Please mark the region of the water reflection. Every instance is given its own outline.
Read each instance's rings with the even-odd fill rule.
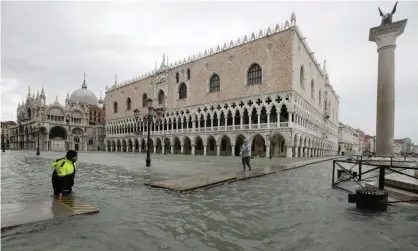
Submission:
[[[418,214],[416,208],[404,206],[391,206],[387,212],[372,215],[354,210],[352,204],[348,204],[346,193],[330,189],[330,162],[255,179],[197,191],[186,194],[145,187],[143,182],[181,176],[186,176],[205,171],[209,168],[235,167],[233,160],[224,166],[214,162],[185,161],[171,158],[153,160],[154,167],[147,169],[138,167],[138,155],[120,155],[92,154],[82,156],[77,173],[75,188],[76,194],[101,210],[98,215],[68,217],[21,227],[10,231],[1,237],[3,248],[10,250],[194,250],[377,250],[415,250],[418,246],[417,220]],[[52,154],[42,156],[38,159],[26,153],[8,152],[10,156],[2,154],[2,203],[29,200],[36,196],[51,195],[49,162],[57,157]]]

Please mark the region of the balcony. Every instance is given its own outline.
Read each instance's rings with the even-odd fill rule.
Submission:
[[[175,134],[196,133],[207,133],[226,132],[224,133],[239,131],[263,130],[267,130],[281,128],[289,128],[289,122],[281,122],[279,123],[273,122],[271,123],[250,124],[236,125],[226,125],[209,127],[187,128],[183,128],[163,130],[159,130],[151,131],[149,135],[166,135]],[[142,134],[133,133],[127,133],[107,134],[107,137],[137,137]],[[142,135],[146,135],[147,131],[143,131]],[[291,124],[294,126],[296,124]]]

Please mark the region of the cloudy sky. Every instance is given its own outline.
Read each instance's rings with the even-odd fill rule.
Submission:
[[[170,62],[181,59],[249,33],[289,19],[293,8],[296,14],[297,22],[320,63],[326,58],[331,81],[341,98],[340,109],[340,121],[371,134],[375,134],[377,73],[377,57],[376,44],[368,41],[369,28],[380,25],[378,6],[385,12],[391,12],[394,2],[208,2],[168,2],[164,3],[136,2],[1,2],[1,120],[15,119],[16,105],[26,97],[28,86],[35,91],[44,86],[48,102],[53,102],[57,97],[63,102],[67,93],[81,87],[84,71],[87,76],[87,87],[99,95],[106,85],[112,85],[116,73],[119,81],[130,79],[154,69],[156,61],[161,62],[162,54],[166,53]],[[418,2],[399,2],[394,21],[409,18],[404,34],[398,38],[396,53],[396,113],[395,138],[411,137],[414,142],[418,144],[418,67],[416,61],[418,57]]]

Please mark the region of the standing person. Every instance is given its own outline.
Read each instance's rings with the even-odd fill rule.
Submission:
[[[251,170],[250,160],[251,156],[251,147],[248,142],[247,140],[244,140],[241,151],[242,161],[244,171],[245,173],[246,168],[246,164],[248,167],[250,172]]]
[[[52,183],[54,191],[54,195],[59,199],[61,199],[63,194],[67,195],[71,194],[72,190],[72,186],[74,185],[74,179],[76,171],[76,167],[75,163],[78,158],[78,153],[73,150],[69,150],[64,158],[58,159],[50,165],[55,168],[52,176]]]

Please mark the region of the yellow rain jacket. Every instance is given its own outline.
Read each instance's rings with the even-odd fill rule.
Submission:
[[[76,169],[76,166],[74,162],[65,157],[57,160],[50,165],[53,167],[54,167],[57,174],[57,176],[62,177],[70,175],[73,175]]]

